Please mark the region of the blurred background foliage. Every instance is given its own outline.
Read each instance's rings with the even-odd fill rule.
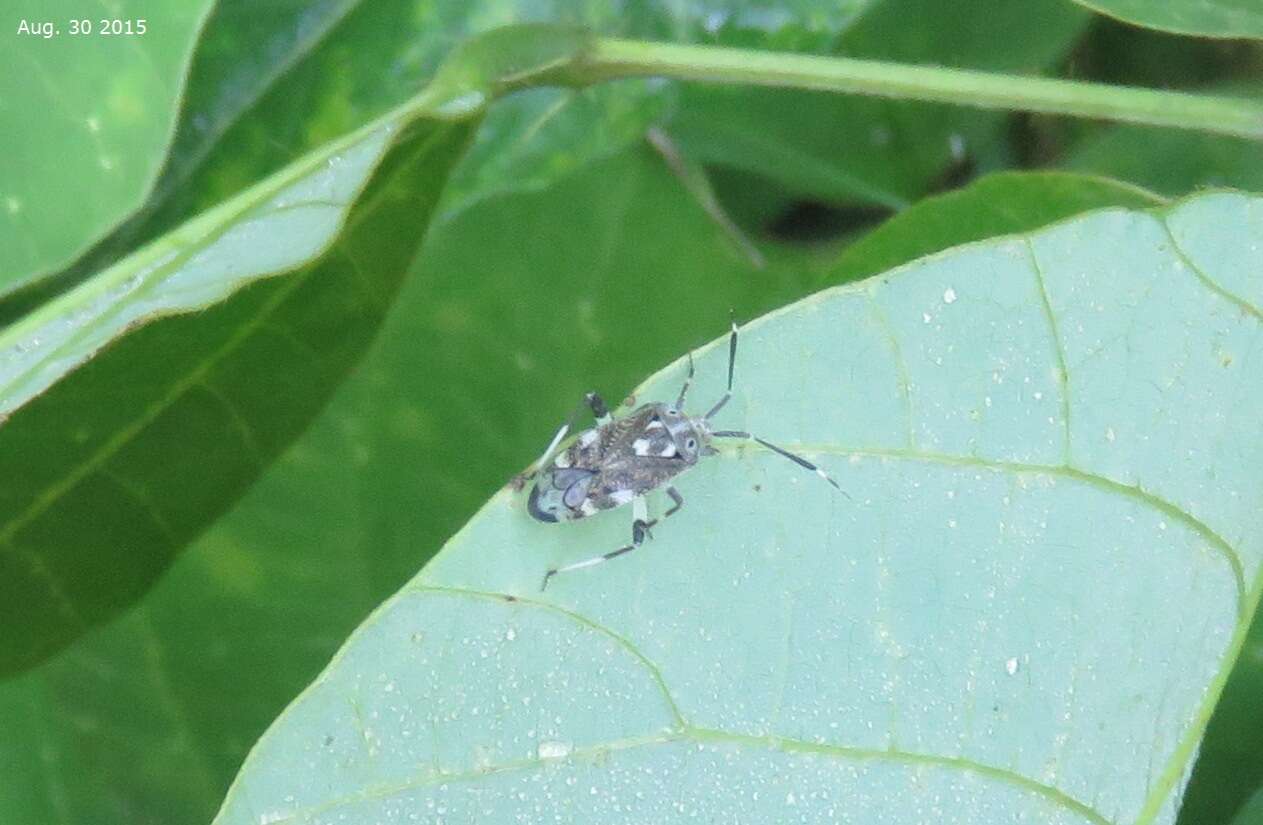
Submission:
[[[497,102],[450,182],[419,258],[369,354],[312,427],[232,510],[189,549],[140,603],[34,670],[0,683],[0,820],[5,822],[190,823],[210,820],[249,746],[372,608],[414,574],[484,500],[535,456],[584,390],[615,398],[669,359],[722,333],[729,313],[750,318],[824,286],[866,276],[943,246],[1040,225],[1099,205],[1144,205],[1213,185],[1263,190],[1263,151],[1257,143],[1190,133],[876,99],[652,81],[622,81],[580,91],[537,89]],[[841,3],[581,2],[538,0],[321,0],[260,4],[230,0],[195,11],[145,8],[151,33],[130,45],[170,87],[144,118],[50,91],[46,102],[14,94],[14,81],[0,81],[1,204],[0,323],[12,319],[175,225],[414,94],[448,49],[472,33],[523,19],[579,22],[611,35],[850,55],[1167,88],[1258,93],[1263,87],[1263,45],[1247,39],[1201,39],[1137,28],[1061,0],[850,0]],[[1257,621],[1203,745],[1180,822],[1228,823],[1263,780],[1263,625]],[[47,90],[83,88],[90,78],[109,78],[124,99],[159,100],[143,83],[113,73],[113,58],[84,62],[30,41],[17,50]],[[39,177],[65,157],[89,160],[71,178]],[[118,142],[80,146],[66,124]],[[130,178],[103,162],[126,151]],[[38,239],[39,252],[14,253],[17,238]],[[91,211],[59,230],[69,205]]]

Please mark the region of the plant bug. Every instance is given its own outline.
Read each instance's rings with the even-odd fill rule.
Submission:
[[[681,509],[685,499],[669,481],[707,456],[718,452],[709,443],[716,438],[750,439],[817,475],[847,496],[835,480],[812,462],[746,431],[711,429],[711,419],[727,404],[732,395],[738,332],[735,321],[730,331],[727,391],[703,416],[693,417],[684,413],[684,404],[695,370],[690,352],[688,373],[674,405],[661,402],[645,403],[624,417],[614,419],[599,395],[590,393],[554,437],[543,454],[522,477],[524,482],[535,479],[526,504],[529,515],[542,522],[552,523],[575,520],[628,504],[633,504],[632,541],[627,545],[588,559],[546,571],[541,588],[546,588],[553,575],[599,564],[639,548],[659,519],[648,519],[645,495],[664,486],[673,504],[662,516],[663,520]],[[589,407],[596,419],[596,427],[581,432],[566,449],[556,452],[583,406]]]

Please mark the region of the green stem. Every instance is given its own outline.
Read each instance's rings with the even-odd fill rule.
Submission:
[[[837,57],[826,57],[701,46],[596,38],[580,58],[563,69],[566,81],[579,86],[616,78],[654,76],[711,82],[784,87],[912,99],[991,108],[1069,115],[1185,129],[1263,140],[1263,103],[1241,98],[1221,97],[959,69]]]

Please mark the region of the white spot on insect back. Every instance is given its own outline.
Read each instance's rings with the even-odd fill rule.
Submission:
[[[644,428],[646,431],[656,429],[662,429],[664,426],[660,420],[654,419],[647,424]]]
[[[669,441],[662,449],[659,454],[660,457],[667,458],[672,458],[676,456],[677,452],[675,444]]]
[[[581,435],[578,440],[579,446],[586,448],[595,442],[598,437],[598,432],[595,430],[588,430]]]
[[[634,454],[637,456],[648,456],[651,444],[650,439],[640,438],[634,440],[632,445]]]

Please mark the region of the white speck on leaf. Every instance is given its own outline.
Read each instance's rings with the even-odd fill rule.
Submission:
[[[557,759],[564,758],[570,754],[572,747],[571,743],[551,740],[539,742],[537,751],[540,759]]]

